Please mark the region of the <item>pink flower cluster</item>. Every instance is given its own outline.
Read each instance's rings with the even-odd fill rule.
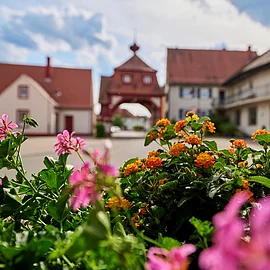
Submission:
[[[8,116],[7,114],[3,114],[1,119],[0,120],[0,141],[1,141],[8,138],[13,129],[18,127],[18,125],[14,123],[10,122],[8,124]]]
[[[163,249],[155,247],[151,247],[148,252],[147,255],[148,260],[149,260],[146,265],[146,269],[149,270],[177,270],[181,269],[185,270],[188,269],[189,262],[188,260],[188,256],[193,253],[194,253],[196,249],[194,245],[190,244],[187,244],[180,247],[175,248],[170,251]]]
[[[117,168],[112,165],[107,164],[109,152],[109,148],[105,145],[105,152],[102,156],[99,151],[94,151],[91,156],[94,163],[94,168],[90,168],[90,163],[85,163],[81,169],[81,171],[77,170],[72,173],[69,179],[69,181],[73,189],[73,194],[69,202],[72,206],[74,211],[75,211],[80,207],[86,208],[89,204],[93,204],[102,197],[102,191],[104,187],[104,178],[109,177],[114,177],[118,176],[119,172]],[[100,177],[103,179],[100,182]]]
[[[257,205],[252,209],[250,217],[250,236],[247,238],[244,232],[245,226],[244,220],[239,217],[238,213],[242,205],[248,200],[249,196],[248,192],[242,192],[234,196],[224,210],[214,216],[213,222],[216,228],[213,240],[214,240],[213,246],[202,252],[199,258],[199,265],[202,270],[237,270],[241,269],[246,270],[266,270],[270,269],[270,197],[265,198],[260,200]]]
[[[74,132],[70,133],[66,130],[64,130],[63,133],[58,134],[57,137],[57,144],[56,142],[54,146],[57,154],[60,155],[63,153],[67,153],[72,154],[73,151],[80,151],[86,144],[83,138],[77,137],[76,139],[71,137],[76,133]]]

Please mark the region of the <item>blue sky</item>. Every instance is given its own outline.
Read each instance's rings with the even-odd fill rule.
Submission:
[[[112,0],[11,0],[0,0],[0,62],[39,64],[44,65],[46,56],[52,56],[52,65],[59,66],[84,67],[93,69],[94,79],[95,101],[97,102],[100,75],[112,75],[113,68],[125,61],[132,55],[128,48],[133,40],[133,31],[137,28],[137,40],[141,47],[139,54],[145,61],[158,71],[158,77],[161,85],[165,84],[166,52],[166,47],[191,48],[221,48],[246,50],[249,45],[260,54],[270,48],[270,21],[268,13],[270,6],[270,0]]]

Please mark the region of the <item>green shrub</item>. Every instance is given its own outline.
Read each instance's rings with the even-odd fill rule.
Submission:
[[[136,131],[144,131],[144,126],[139,125],[135,125],[134,127],[133,125],[133,130]]]
[[[96,137],[98,138],[102,138],[106,137],[106,133],[105,126],[101,123],[97,123],[96,126]]]

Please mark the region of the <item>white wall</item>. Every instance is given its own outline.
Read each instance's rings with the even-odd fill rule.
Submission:
[[[9,115],[9,120],[16,123],[18,119],[17,118],[17,110],[29,110],[31,116],[38,122],[39,126],[38,128],[27,127],[26,133],[42,134],[47,133],[55,133],[55,125],[53,121],[55,116],[54,105],[52,100],[45,90],[36,82],[32,79],[26,75],[22,75],[2,92],[0,96],[0,114],[5,113]],[[20,99],[18,96],[18,85],[28,85],[28,99]]]
[[[148,118],[136,117],[134,118],[124,118],[124,125],[126,126],[127,130],[133,130],[133,127],[137,125],[142,126],[144,127],[146,131],[149,131],[150,129],[150,119]]]
[[[65,126],[65,116],[73,116],[73,130],[77,133],[90,134],[93,132],[92,127],[93,123],[92,122],[92,111],[90,110],[60,110],[59,113],[59,123],[58,132],[62,132],[66,127]]]
[[[179,120],[179,109],[183,109],[185,111],[195,110],[199,109],[201,112],[204,111],[208,114],[209,114],[209,110],[213,111],[213,109],[212,105],[213,99],[217,99],[219,96],[219,88],[215,87],[199,86],[193,85],[195,86],[181,86],[177,85],[179,86],[169,86],[168,99],[168,117],[169,117],[171,121],[172,119]],[[194,88],[196,89],[194,98],[186,98],[182,97],[182,99],[179,94],[180,88],[187,88],[191,89]],[[197,95],[197,88],[203,89],[201,88],[207,89],[212,88],[212,98],[202,98],[202,95],[198,100]]]

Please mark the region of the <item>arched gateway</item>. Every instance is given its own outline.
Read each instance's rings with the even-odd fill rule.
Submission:
[[[157,71],[153,69],[138,57],[136,53],[139,49],[135,42],[130,48],[134,54],[130,59],[120,66],[114,69],[114,74],[110,77],[101,76],[100,94],[99,101],[101,105],[101,112],[99,118],[105,125],[108,132],[113,114],[120,104],[125,103],[139,103],[146,107],[151,112],[152,124],[153,124],[159,119],[163,117],[165,108],[164,91],[159,85],[157,80],[156,73]]]

